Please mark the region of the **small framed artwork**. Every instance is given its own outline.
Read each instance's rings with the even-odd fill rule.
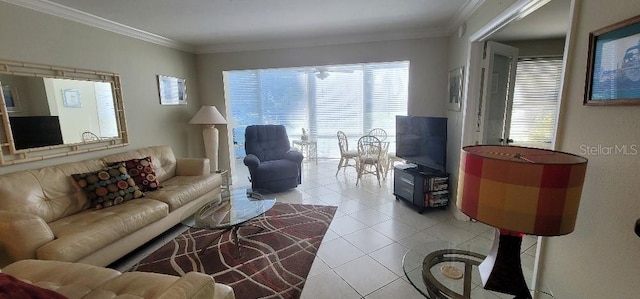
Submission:
[[[13,86],[7,85],[2,85],[2,92],[4,99],[7,111],[10,112],[21,112],[21,109],[20,100],[17,88]]]
[[[63,103],[64,107],[73,108],[82,108],[82,103],[80,91],[79,89],[64,89],[62,90],[63,98]]]
[[[464,74],[464,67],[462,66],[449,71],[448,92],[448,110],[456,111],[460,111],[461,109],[462,90]]]
[[[162,75],[158,75],[158,88],[160,100],[161,105],[186,105],[187,101],[186,80],[184,79]]]
[[[628,19],[589,33],[589,46],[584,105],[640,105],[640,16]]]

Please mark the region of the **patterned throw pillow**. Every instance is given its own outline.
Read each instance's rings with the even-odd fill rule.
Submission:
[[[88,173],[74,174],[72,176],[79,185],[86,192],[92,207],[99,209],[109,207],[121,203],[125,201],[142,197],[144,194],[135,183],[134,179],[129,175],[123,162],[115,165],[104,168],[98,171]]]
[[[124,163],[130,176],[133,178],[136,184],[143,192],[155,190],[161,187],[159,183],[150,157],[146,157],[139,159],[133,159],[125,161],[117,162],[118,163]]]

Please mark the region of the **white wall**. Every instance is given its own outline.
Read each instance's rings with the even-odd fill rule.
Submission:
[[[186,124],[200,106],[196,76],[195,55],[127,37],[2,2],[0,3],[0,59],[22,61],[120,73],[130,143],[127,147],[11,166],[0,166],[0,173],[58,164],[63,162],[87,159],[117,152],[153,145],[165,144],[172,145],[177,157],[204,157],[203,143],[199,127]],[[185,106],[160,106],[159,101],[156,74],[169,75],[188,79],[189,104]]]
[[[464,73],[465,77],[463,84],[463,95],[466,91],[468,82],[468,57],[470,49],[469,37],[516,1],[514,0],[509,0],[507,1],[485,1],[471,17],[466,22],[466,28],[465,33],[461,36],[454,34],[450,36],[448,42],[450,51],[449,62],[449,69],[453,69],[461,66],[465,67]],[[463,99],[461,111],[451,111],[447,110],[446,115],[448,119],[448,130],[447,169],[450,174],[451,180],[451,185],[452,199],[456,199],[458,180],[460,155],[464,113],[466,101],[476,100],[478,99]],[[468,218],[455,208],[455,204],[451,204],[452,211],[457,218],[464,219]]]
[[[57,107],[58,113],[53,115],[59,116],[60,127],[64,143],[76,143],[82,141],[82,132],[87,131],[99,133],[97,106],[97,101],[95,95],[94,83],[90,81],[74,81],[63,79],[47,79],[45,81],[51,81],[52,90],[50,94],[52,95],[50,102]],[[68,107],[64,105],[63,90],[70,89],[78,90],[81,103],[80,107]]]
[[[121,74],[131,145],[127,148],[0,168],[1,173],[99,156],[109,153],[156,144],[172,144],[178,156],[204,156],[199,128],[189,127],[186,123],[202,104],[214,104],[227,116],[223,95],[222,70],[402,60],[411,60],[411,73],[409,111],[416,115],[448,116],[449,120],[449,168],[455,181],[459,164],[457,155],[451,153],[459,152],[462,126],[462,112],[445,111],[447,70],[466,64],[469,36],[511,4],[513,0],[485,1],[481,8],[468,20],[466,35],[443,38],[264,51],[193,55],[125,37],[0,2],[0,58],[110,71]],[[575,232],[567,236],[546,238],[541,276],[541,287],[551,289],[558,298],[637,298],[637,287],[640,283],[640,240],[633,232],[633,224],[640,215],[640,185],[637,181],[640,176],[640,158],[636,155],[602,154],[588,154],[589,165]],[[588,32],[639,14],[640,4],[637,0],[578,0],[578,24],[569,54],[569,79],[563,101],[558,145],[560,150],[577,153],[585,146],[640,145],[640,106],[614,107],[583,107]],[[189,97],[189,106],[159,106],[156,79],[157,73],[187,78]],[[228,141],[225,130],[221,130],[221,166],[228,165]],[[198,64],[197,78],[195,60]]]
[[[15,88],[16,93],[14,100],[19,107],[21,111],[10,112],[10,116],[35,116],[50,115],[50,111],[48,105],[44,87],[43,78],[7,75],[0,75],[0,81],[3,86],[9,85],[11,88]]]
[[[553,56],[562,56],[564,51],[565,39],[563,38],[559,38],[555,39],[534,40],[512,41],[497,41],[505,44],[515,47],[519,49],[519,57],[530,57]],[[567,16],[570,14],[567,12]]]
[[[581,154],[589,159],[586,179],[582,195],[575,231],[567,236],[547,238],[545,243],[541,277],[542,287],[547,287],[555,293],[557,298],[639,298],[640,272],[640,239],[633,232],[634,223],[640,216],[640,183],[640,152],[633,155],[603,151],[584,154],[585,146],[635,146],[640,150],[640,106],[605,106],[601,107],[583,106],[589,32],[640,14],[640,2],[636,0],[578,0],[576,29],[568,55],[569,61],[567,91],[564,95],[558,143],[559,150]]]
[[[640,192],[640,185],[637,181],[640,176],[640,155],[608,154],[604,151],[599,153],[585,155],[589,160],[586,180],[582,195],[575,231],[568,235],[544,239],[539,289],[552,291],[556,298],[638,298],[637,287],[640,283],[640,239],[633,232],[633,225],[640,216],[640,200],[636,197]],[[578,2],[576,31],[572,38],[568,56],[568,74],[559,123],[558,150],[581,154],[586,146],[636,146],[640,151],[640,129],[639,106],[597,107],[583,106],[584,89],[589,32],[625,19],[640,14],[640,2],[632,0],[583,0]],[[449,45],[451,49],[450,69],[465,64],[468,51],[468,37],[515,1],[486,1],[467,23],[467,34],[461,38],[451,36]],[[450,127],[457,126],[459,130],[450,130],[451,139],[460,140],[462,113],[448,112]],[[458,157],[450,162],[459,164]]]
[[[445,107],[447,96],[447,82],[448,62],[447,37],[437,38],[393,41],[299,48],[207,54],[197,55],[199,80],[201,88],[200,92],[204,104],[214,105],[226,116],[230,114],[224,99],[223,71],[231,70],[272,68],[376,62],[401,61],[406,60],[410,61],[410,74],[408,110],[410,115],[433,116],[445,116]],[[220,167],[229,169],[230,163],[228,158],[230,149],[228,131],[220,126]]]

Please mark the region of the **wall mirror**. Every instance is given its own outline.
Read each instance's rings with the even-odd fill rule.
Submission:
[[[113,73],[69,68],[21,62],[0,60],[0,113],[2,120],[0,134],[0,165],[10,165],[124,146],[128,144],[128,139],[119,76]]]

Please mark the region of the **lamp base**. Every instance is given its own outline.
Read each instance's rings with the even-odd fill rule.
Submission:
[[[210,160],[210,172],[218,170],[218,156],[219,138],[219,134],[218,129],[215,128],[213,124],[209,126],[203,126],[203,138],[205,150],[206,157]]]
[[[485,289],[513,295],[517,298],[532,298],[526,283],[522,270],[520,253],[523,234],[496,229],[493,246],[486,258],[479,266],[479,270],[483,285]]]

